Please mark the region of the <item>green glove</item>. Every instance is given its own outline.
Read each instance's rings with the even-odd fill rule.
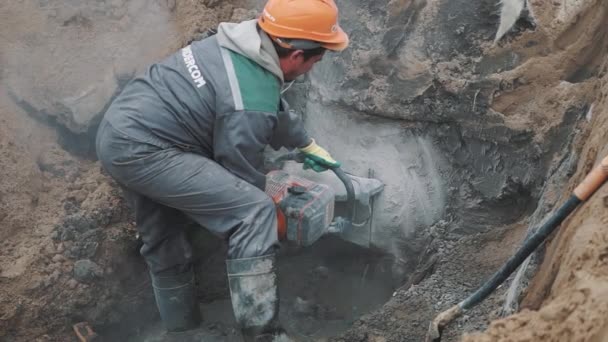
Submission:
[[[325,171],[329,168],[338,168],[341,164],[332,158],[330,154],[324,149],[318,145],[316,143],[313,138],[311,143],[305,147],[299,149],[305,156],[304,164],[303,169],[312,169],[317,172],[321,172]]]

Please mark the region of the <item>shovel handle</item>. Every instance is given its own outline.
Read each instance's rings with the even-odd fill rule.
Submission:
[[[575,189],[573,194],[582,201],[586,201],[608,178],[608,156],[603,159],[599,165],[595,167]]]

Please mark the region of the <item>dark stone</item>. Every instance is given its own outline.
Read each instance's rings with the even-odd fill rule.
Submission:
[[[82,259],[84,260],[79,260],[74,263],[74,267],[73,271],[75,279],[81,282],[89,282],[93,280],[102,276],[103,275],[103,271],[100,266],[92,261],[87,259]]]

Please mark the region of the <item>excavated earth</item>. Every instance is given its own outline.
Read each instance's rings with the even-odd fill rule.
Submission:
[[[512,29],[495,44],[493,39],[502,19],[497,0],[354,0],[338,2],[343,26],[351,36],[351,47],[341,54],[328,54],[309,76],[295,82],[285,96],[304,117],[309,132],[355,175],[367,176],[371,169],[386,185],[365,233],[345,237],[354,244],[330,236],[305,250],[286,245],[280,252],[279,271],[283,322],[302,341],[422,341],[431,318],[468,296],[514,252],[528,233],[568,197],[575,186],[608,151],[608,4],[601,0],[529,0]],[[145,265],[139,254],[132,214],[120,191],[96,162],[92,144],[95,128],[109,102],[131,78],[149,64],[188,44],[222,21],[238,21],[255,17],[264,1],[168,0],[22,0],[0,2],[0,305],[0,341],[77,341],[71,326],[84,321],[107,341],[168,341],[159,324]],[[486,301],[445,328],[442,341],[608,341],[608,189],[604,187],[569,217],[517,277],[512,277]],[[223,242],[192,224],[191,234],[197,251],[198,296],[206,320],[195,340],[205,341],[238,341],[226,286]]]

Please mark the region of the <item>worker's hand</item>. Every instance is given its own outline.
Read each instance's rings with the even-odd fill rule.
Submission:
[[[318,145],[313,138],[312,141],[309,145],[299,149],[305,156],[304,165],[304,169],[312,169],[317,172],[321,172],[325,171],[329,168],[335,168],[340,167],[340,163],[333,159],[329,153],[324,149]]]

